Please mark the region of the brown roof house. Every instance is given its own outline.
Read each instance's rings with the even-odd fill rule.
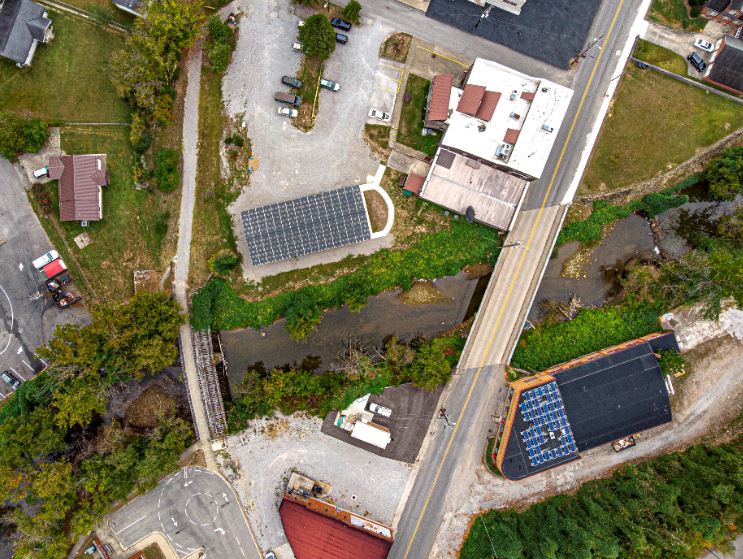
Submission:
[[[86,155],[67,155],[51,158],[48,166],[49,178],[58,179],[60,214],[60,221],[80,221],[82,225],[86,225],[90,221],[97,221],[102,219],[102,191],[101,187],[109,185],[109,178],[106,168],[106,154],[90,154]]]

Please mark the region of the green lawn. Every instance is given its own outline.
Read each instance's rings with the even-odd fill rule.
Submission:
[[[112,53],[123,45],[122,37],[71,15],[49,10],[50,16],[53,21],[55,37],[49,44],[39,46],[30,69],[18,69],[10,60],[0,59],[0,110],[26,111],[50,120],[60,120],[82,122],[129,122],[129,110],[126,104],[117,97],[114,86],[108,78],[108,66]]]
[[[67,245],[83,268],[97,299],[121,300],[133,293],[132,272],[139,269],[161,269],[160,251],[164,236],[175,231],[174,221],[178,213],[179,192],[168,194],[136,190],[131,181],[131,163],[133,154],[128,138],[129,130],[125,127],[76,127],[62,130],[62,149],[69,154],[106,153],[111,185],[103,188],[103,220],[90,223],[88,227],[82,227],[76,222],[60,223]],[[45,188],[50,204],[49,217],[42,220],[48,230],[51,226],[49,219],[59,220],[57,181],[51,181]],[[72,240],[81,232],[87,232],[92,243],[80,251]]]
[[[672,27],[689,31],[701,31],[707,23],[706,19],[700,16],[695,17],[691,17],[689,13],[689,9],[685,0],[652,0],[647,19]]]
[[[687,76],[687,62],[684,57],[670,50],[642,39],[638,39],[636,45],[633,55],[637,58],[646,62],[683,76]]]
[[[118,23],[126,27],[130,27],[136,19],[136,17],[121,10],[116,7],[111,0],[65,0],[65,2],[89,13],[94,16],[99,16],[105,14],[114,22]]]
[[[397,142],[422,152],[429,156],[433,156],[441,137],[440,132],[436,131],[434,135],[426,136],[421,135],[425,110],[426,99],[431,82],[418,76],[410,74],[406,86],[404,98],[410,98],[409,102],[404,102],[400,119],[397,138]]]
[[[618,189],[650,178],[675,166],[693,156],[698,149],[711,144],[743,125],[743,111],[737,103],[650,70],[641,70],[629,64],[622,79],[609,115],[606,119],[582,182],[579,195]]]

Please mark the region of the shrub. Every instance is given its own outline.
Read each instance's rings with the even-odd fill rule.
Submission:
[[[362,7],[358,0],[350,0],[344,8],[343,7],[342,14],[343,18],[353,23],[358,23]]]
[[[178,188],[179,182],[179,178],[178,167],[180,154],[178,150],[174,149],[161,149],[156,153],[155,160],[155,171],[154,173],[157,186],[162,192],[169,193],[174,191]]]
[[[0,112],[0,155],[14,162],[19,152],[38,152],[49,138],[47,123],[40,119],[23,117],[11,112]]]
[[[322,14],[316,14],[307,18],[304,24],[299,30],[299,39],[302,44],[304,53],[309,56],[316,57],[322,60],[326,60],[334,52],[335,46],[335,32],[327,17]]]
[[[142,154],[148,149],[151,144],[151,137],[149,133],[146,118],[139,112],[134,112],[132,118],[130,132],[130,141],[134,150],[138,154]]]
[[[106,6],[98,5],[93,5],[88,8],[88,11],[92,16],[96,23],[104,27],[111,23],[113,19],[113,11],[110,7]]]
[[[715,198],[721,200],[729,200],[734,198],[743,188],[743,146],[725,149],[721,152],[720,156],[710,161],[705,169],[704,177],[708,184],[710,194]]]
[[[223,249],[210,257],[208,263],[209,270],[213,273],[222,276],[226,275],[238,265],[241,259],[240,255],[228,249]]]
[[[680,353],[673,350],[662,350],[658,353],[660,354],[659,363],[663,375],[679,376],[684,374],[686,371],[686,361]]]

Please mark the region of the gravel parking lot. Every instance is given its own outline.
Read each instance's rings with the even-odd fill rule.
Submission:
[[[314,479],[328,482],[333,487],[329,499],[342,507],[390,525],[410,475],[410,468],[407,464],[374,455],[321,433],[322,420],[296,414],[290,417],[280,415],[273,419],[255,420],[250,429],[239,435],[228,437],[226,449],[242,474],[233,484],[247,509],[251,524],[261,547],[276,549],[287,543],[280,520],[278,509],[289,474],[294,469]],[[228,467],[223,467],[225,474],[229,479],[233,471]]]

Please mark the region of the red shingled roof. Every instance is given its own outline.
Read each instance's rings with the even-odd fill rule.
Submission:
[[[66,155],[51,158],[48,166],[50,177],[58,179],[60,214],[60,221],[93,221],[102,219],[102,210],[100,202],[100,187],[108,184],[108,176],[106,169],[104,155]]]
[[[527,92],[525,91],[521,93],[520,97],[528,101],[533,101],[535,97],[536,94],[532,92]]]
[[[427,116],[426,120],[433,121],[445,121],[449,115],[449,104],[453,80],[453,76],[445,74],[434,76],[431,88],[431,93]]]
[[[483,86],[467,84],[464,88],[463,93],[459,101],[457,108],[458,111],[473,116],[475,115],[479,108],[485,92],[485,87]]]
[[[406,180],[404,185],[404,189],[416,195],[420,194],[421,189],[425,181],[425,177],[416,174],[411,172],[408,176]]]
[[[510,144],[515,145],[520,133],[520,130],[508,128],[506,132],[503,141]]]
[[[501,96],[501,92],[485,91],[482,101],[475,115],[478,118],[485,121],[490,121]]]
[[[347,526],[341,522],[312,511],[297,503],[284,499],[279,510],[286,536],[297,559],[386,559],[392,544],[362,531]]]

